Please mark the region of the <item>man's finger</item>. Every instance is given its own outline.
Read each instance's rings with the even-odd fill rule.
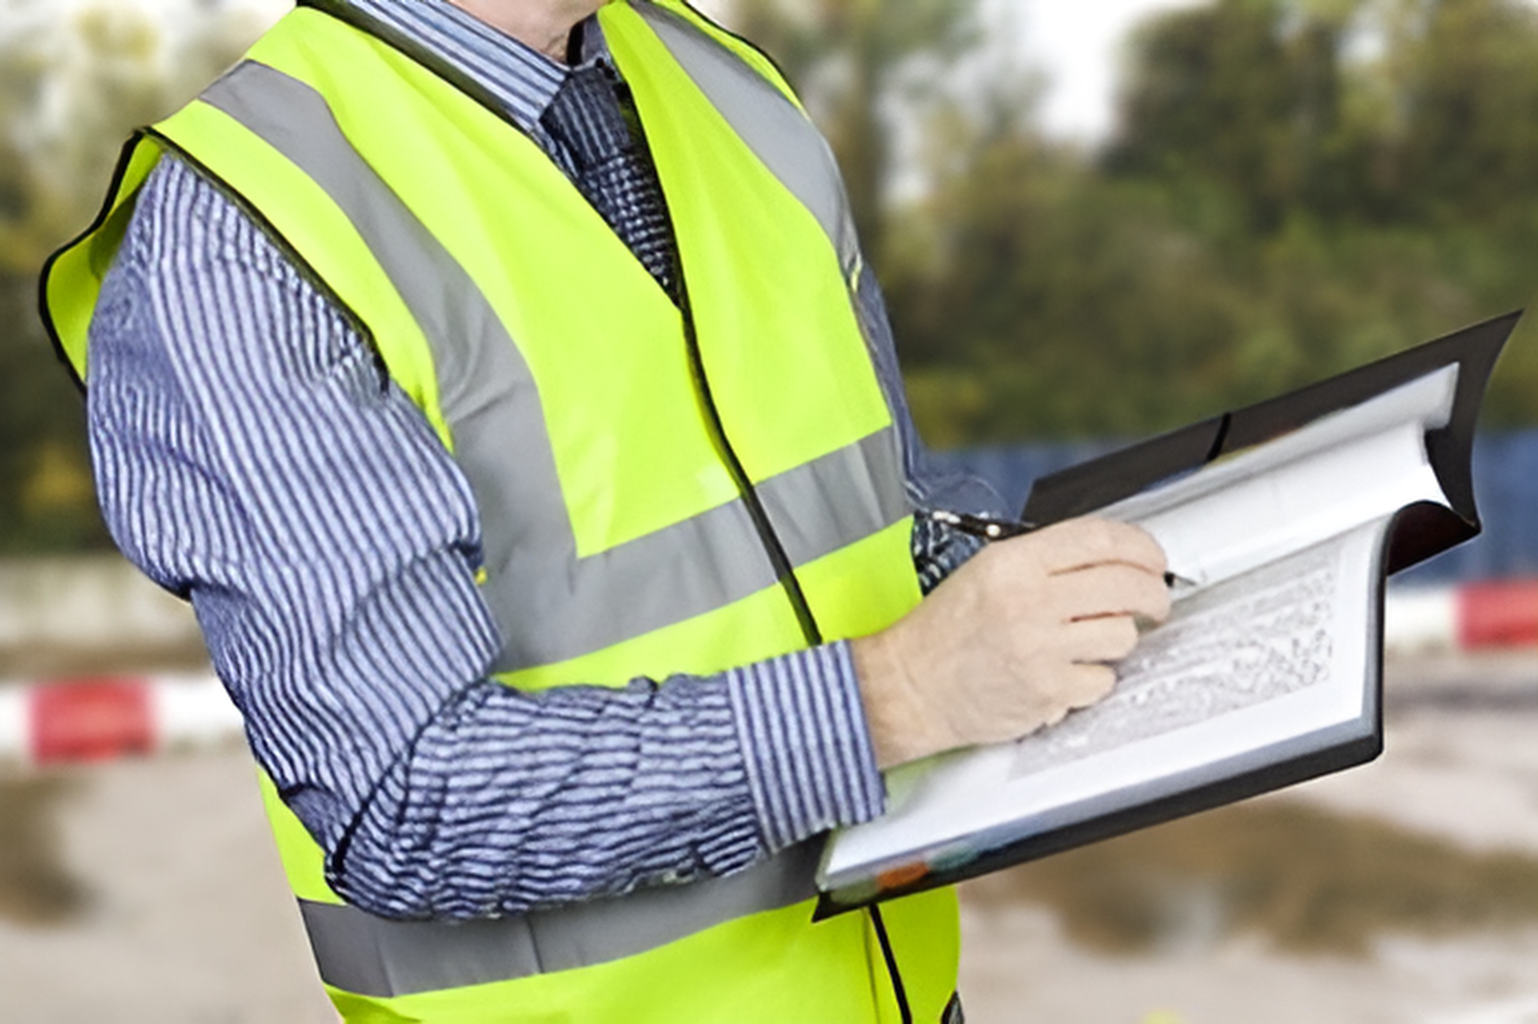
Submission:
[[[1052,603],[1065,622],[1110,615],[1123,616],[1140,616],[1155,622],[1163,622],[1170,612],[1171,595],[1163,577],[1126,563],[1099,565],[1058,575],[1051,580]]]
[[[1030,540],[1039,546],[1039,557],[1044,568],[1050,573],[1068,572],[1100,564],[1121,562],[1136,566],[1161,577],[1168,567],[1166,557],[1158,542],[1145,530],[1138,526],[1101,519],[1078,519],[1054,525],[1029,536]]]
[[[1073,662],[1082,664],[1118,661],[1130,654],[1136,646],[1139,636],[1135,623],[1129,616],[1118,616],[1090,619],[1069,623],[1061,627],[1060,637],[1061,651]]]
[[[1100,702],[1112,692],[1117,681],[1116,671],[1109,666],[1096,664],[1077,664],[1070,667],[1068,698],[1070,706],[1074,710],[1086,708]]]

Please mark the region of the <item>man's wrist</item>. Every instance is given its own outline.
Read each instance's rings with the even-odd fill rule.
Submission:
[[[926,713],[916,698],[917,691],[906,664],[889,633],[879,633],[851,642],[851,652],[878,767],[884,771],[931,754],[944,746],[934,735],[933,716]]]

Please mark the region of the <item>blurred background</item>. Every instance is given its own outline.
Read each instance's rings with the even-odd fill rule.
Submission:
[[[1538,4],[1514,0],[723,0],[701,6],[769,49],[798,87],[839,152],[867,250],[887,290],[916,419],[943,460],[980,471],[1017,502],[1037,475],[1107,447],[1276,393],[1533,301],[1538,276]],[[50,351],[34,311],[38,264],[95,213],[125,132],[185,102],[289,6],[277,0],[0,0],[0,1021],[202,1024],[330,1021],[255,798],[254,776],[187,609],[143,580],[116,554],[96,512],[80,399]],[[1538,1022],[1538,582],[1538,326],[1521,327],[1495,375],[1476,464],[1486,536],[1396,582],[1391,593],[1387,755],[1369,767],[991,877],[967,887],[964,990],[974,1022]]]

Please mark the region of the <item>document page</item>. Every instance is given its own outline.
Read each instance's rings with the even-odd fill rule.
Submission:
[[[1119,666],[1117,687],[1103,703],[1070,716],[1058,725],[1019,742],[1010,777],[1017,778],[1106,751],[1297,692],[1327,680],[1331,672],[1337,595],[1336,552],[1328,546],[1305,551],[1176,600],[1169,621],[1145,635],[1136,651]]]
[[[1147,631],[1133,654],[1119,664],[1117,686],[1105,700],[1014,743],[975,748],[904,768],[888,776],[890,813],[876,821],[840,832],[825,864],[825,879],[839,887],[867,872],[926,858],[971,855],[1127,808],[1371,733],[1373,726],[1368,659],[1386,519],[1181,596],[1165,624]]]

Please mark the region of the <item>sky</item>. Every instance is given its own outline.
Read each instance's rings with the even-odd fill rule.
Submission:
[[[1028,59],[1047,74],[1049,86],[1041,105],[1042,127],[1050,133],[1092,143],[1104,137],[1112,124],[1120,45],[1129,29],[1141,19],[1157,11],[1199,5],[1204,0],[995,0],[995,7],[1014,20]]]
[[[1020,38],[1025,59],[1046,73],[1050,87],[1042,99],[1043,127],[1050,132],[1091,143],[1103,138],[1112,122],[1119,46],[1129,28],[1147,14],[1164,9],[1193,6],[1205,0],[989,0],[999,21]],[[79,0],[0,0],[0,16],[13,17],[38,16],[50,11],[55,17]],[[195,9],[202,0],[120,0],[126,6],[136,6],[175,15],[191,7]],[[222,0],[231,7],[276,12],[288,6],[283,0]],[[704,9],[720,11],[724,0],[700,0]]]
[[[1049,87],[1041,102],[1042,126],[1047,132],[1092,144],[1107,135],[1113,120],[1119,47],[1128,30],[1146,16],[1159,11],[1200,5],[1211,0],[986,0],[996,20],[1019,38],[1026,61],[1046,74]],[[719,14],[729,0],[695,0],[703,9]]]

